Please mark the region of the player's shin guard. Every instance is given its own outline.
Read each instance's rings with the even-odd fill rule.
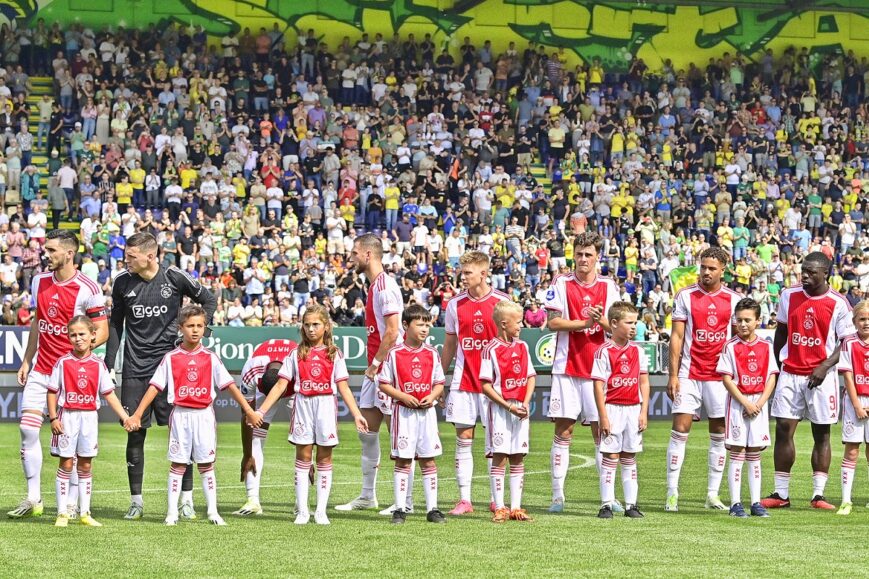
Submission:
[[[473,473],[473,456],[472,452],[473,440],[469,439],[456,438],[455,461],[457,484],[459,488],[460,500],[471,501],[471,484]]]
[[[638,474],[636,458],[633,457],[629,458],[620,458],[622,484],[626,509],[628,505],[636,505],[638,496]]]
[[[688,433],[681,433],[672,429],[667,452],[667,463],[668,467],[667,476],[667,491],[668,495],[678,493],[679,482],[682,466],[685,456],[685,450],[688,438]]]
[[[41,471],[43,460],[43,453],[39,438],[40,429],[43,423],[43,416],[30,413],[23,413],[20,423],[21,447],[21,457],[23,469],[27,485],[27,499],[36,503],[41,500]]]
[[[495,503],[496,509],[504,508],[505,482],[506,468],[503,466],[499,467],[493,466],[490,473],[490,483],[493,493],[493,498]]]
[[[69,491],[67,499],[68,505],[71,505],[75,507],[79,507],[79,490],[80,492],[79,484],[80,473],[78,470],[78,458],[77,456],[73,458],[73,464],[69,482]],[[80,512],[89,512],[82,508]]]
[[[295,475],[294,479],[296,498],[296,505],[299,513],[309,513],[309,507],[309,472],[312,464],[311,461],[307,461],[296,459],[295,464]]]
[[[615,478],[618,461],[618,459],[602,458],[601,463],[601,469],[599,473],[600,490],[602,503],[610,505],[615,501]]]
[[[746,459],[746,454],[741,452],[730,452],[730,462],[728,472],[728,483],[730,498],[730,504],[733,505],[741,502],[741,496],[742,474],[744,463]]]
[[[761,456],[759,452],[751,452],[746,454],[746,458],[747,466],[749,470],[748,475],[748,484],[751,504],[759,503],[761,499]]]
[[[317,467],[317,500],[316,511],[325,513],[326,511],[331,490],[333,474],[333,467],[331,462],[318,462]]]
[[[554,436],[551,452],[552,492],[553,496],[553,500],[564,500],[564,495],[563,491],[569,464],[569,453],[571,438],[565,438],[558,436]]]
[[[525,473],[524,464],[510,465],[510,486],[511,510],[521,509],[522,496],[524,487],[524,479]]]
[[[775,492],[783,499],[789,499],[789,492],[790,472],[776,471],[774,473],[774,478]]]
[[[403,509],[407,502],[408,488],[408,479],[410,474],[411,468],[410,466],[400,466],[396,465],[394,468],[394,503],[397,509]]]
[[[426,512],[430,512],[432,510],[437,508],[438,492],[438,486],[437,467],[434,465],[422,469],[424,494],[426,506]]]
[[[142,491],[142,485],[144,469],[144,446],[147,433],[147,429],[141,429],[137,431],[128,433],[126,452],[127,469],[130,493],[134,497],[138,497],[141,501]]]
[[[380,447],[379,434],[375,432],[359,433],[359,438],[361,442],[362,448],[361,466],[362,470],[362,488],[361,497],[367,499],[376,499],[376,494],[375,489],[380,460]]]
[[[251,444],[251,453],[255,463],[256,473],[249,471],[246,473],[245,484],[248,499],[259,501],[259,497],[261,476],[264,459],[263,446],[267,433],[266,429],[254,428]]]
[[[708,482],[707,493],[718,495],[720,491],[720,487],[723,476],[726,461],[725,434],[710,434],[710,444],[708,454]]]
[[[57,506],[58,515],[63,515],[67,514],[68,496],[70,472],[58,468],[55,482]]]
[[[828,474],[824,472],[818,471],[814,471],[812,476],[813,486],[813,496],[824,495],[825,488],[828,478]]]
[[[200,474],[203,490],[205,495],[207,512],[209,517],[218,514],[217,505],[217,492],[216,477],[213,463],[198,465],[198,469]],[[188,466],[187,471],[193,471]]]
[[[852,461],[844,459],[843,458],[841,470],[842,496],[842,503],[848,503],[852,502],[852,489],[855,476],[856,466],[856,461]]]
[[[167,518],[178,519],[178,506],[181,490],[181,482],[185,470],[189,470],[185,466],[179,467],[171,466],[168,479],[168,499]]]
[[[91,507],[91,499],[93,490],[92,485],[92,471],[78,471],[79,486],[79,494],[78,501],[81,513],[84,514],[90,513]],[[68,500],[68,504],[74,504],[70,496]]]

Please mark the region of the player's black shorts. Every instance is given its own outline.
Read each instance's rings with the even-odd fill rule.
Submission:
[[[123,378],[121,382],[121,403],[128,414],[132,415],[136,410],[149,387],[150,382],[149,378]],[[150,428],[152,411],[156,418],[157,425],[162,426],[168,425],[172,408],[167,399],[168,391],[165,389],[157,395],[150,407],[143,413],[141,424],[142,428]]]

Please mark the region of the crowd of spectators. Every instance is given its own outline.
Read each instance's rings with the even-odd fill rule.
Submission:
[[[607,72],[598,60],[571,68],[564,52],[533,43],[496,52],[489,40],[465,38],[458,48],[442,47],[427,34],[422,38],[362,34],[328,47],[313,29],[286,37],[279,26],[210,40],[202,29],[170,25],[139,30],[92,30],[78,23],[65,28],[39,20],[32,27],[5,25],[0,29],[0,200],[8,209],[0,218],[0,285],[5,323],[30,323],[29,278],[40,269],[44,231],[66,219],[80,222],[82,270],[108,289],[122,262],[126,237],[140,230],[157,235],[163,264],[176,265],[214,290],[220,298],[214,324],[236,326],[293,325],[311,299],[326,304],[339,324],[360,325],[364,317],[365,283],[348,266],[349,250],[357,234],[372,230],[382,235],[386,270],[397,277],[406,301],[424,304],[442,321],[446,301],[462,290],[456,267],[463,252],[476,248],[492,255],[492,284],[525,306],[527,326],[544,326],[541,304],[553,276],[572,269],[571,237],[590,228],[604,237],[601,273],[618,279],[625,298],[642,306],[641,340],[666,337],[673,294],[669,272],[689,264],[710,243],[733,252],[725,282],[762,303],[765,325],[771,326],[780,289],[799,280],[802,256],[819,249],[835,259],[831,284],[855,301],[869,289],[869,238],[863,213],[869,188],[869,133],[866,126],[865,87],[869,64],[852,53],[830,53],[817,63],[806,48],[747,56],[731,52],[678,71],[667,60],[659,71],[634,58],[627,73]],[[29,103],[33,76],[51,76],[54,92]],[[49,155],[45,172],[32,165],[34,153]]]

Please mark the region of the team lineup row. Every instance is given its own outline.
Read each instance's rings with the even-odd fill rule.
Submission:
[[[300,345],[276,339],[259,346],[243,370],[241,393],[216,355],[201,347],[214,300],[198,283],[158,264],[155,238],[141,233],[127,241],[125,279],[115,281],[110,319],[101,292],[74,268],[75,235],[53,231],[45,244],[51,271],[33,279],[38,311],[18,379],[24,387],[21,453],[29,495],[9,516],[17,519],[41,514],[39,431],[46,412],[52,428],[52,452],[61,457],[57,478],[58,525],[65,526],[73,517],[90,526],[91,460],[96,452],[96,407],[101,392],[129,432],[127,454],[132,505],[125,518],[140,519],[144,512],[141,490],[145,433],[155,415],[158,425],[170,424],[167,524],[194,517],[190,461],[199,465],[210,522],[225,524],[216,509],[214,401],[218,389],[228,389],[245,413],[243,473],[249,498],[237,515],[259,515],[259,475],[263,460],[262,445],[280,398],[291,399],[290,441],[296,446],[296,523],[309,522],[308,486],[317,483],[315,522],[328,525],[326,510],[332,478],[332,449],[337,444],[336,395],[341,395],[354,417],[362,446],[362,488],[360,496],[337,510],[377,508],[375,490],[381,455],[378,432],[387,417],[394,463],[394,504],[384,511],[401,524],[409,511],[415,459],[420,462],[428,521],[441,523],[447,520],[437,507],[437,457],[442,453],[434,405],[444,403],[446,419],[456,427],[455,465],[460,497],[449,515],[471,514],[472,441],[478,421],[485,426],[493,521],[531,520],[521,505],[524,457],[528,451],[528,410],[536,381],[526,345],[519,339],[522,309],[488,285],[488,256],[468,251],[459,263],[465,291],[448,303],[442,356],[425,344],[431,323],[424,308],[403,307],[397,282],[382,271],[382,247],[375,235],[361,235],[353,245],[352,266],[369,281],[366,311],[368,362],[358,407],[347,384],[347,368],[333,340],[327,311],[312,307],[304,314]],[[866,342],[869,338],[869,309],[861,304],[851,313],[848,302],[826,285],[831,263],[822,252],[806,256],[801,285],[782,292],[774,343],[756,339],[760,308],[720,284],[729,255],[718,247],[701,254],[699,282],[675,296],[668,393],[673,401],[673,427],[667,453],[666,511],[678,511],[678,483],[693,415],[705,408],[710,432],[707,508],[727,509],[718,495],[729,453],[730,515],[749,516],[740,500],[741,470],[747,461],[751,515],[767,516],[767,508],[789,507],[789,473],[794,461],[793,435],[800,420],[808,417],[814,434],[812,507],[834,509],[823,495],[830,463],[830,425],[840,418],[837,366],[846,379],[843,407],[843,515],[851,513],[850,488],[860,443],[869,437]],[[556,427],[551,450],[552,490],[551,512],[562,512],[571,439],[577,419],[589,424],[595,444],[602,503],[598,517],[611,518],[616,511],[638,519],[636,453],[641,451],[649,398],[645,357],[633,342],[637,309],[619,300],[616,284],[596,274],[601,238],[589,232],[574,239],[574,272],[556,278],[546,297],[549,329],[556,332],[549,414]],[[155,322],[136,317],[137,306],[166,305],[158,358],[151,363],[129,347]],[[771,443],[767,400],[775,419],[775,492],[761,500],[760,452]],[[112,367],[122,333],[127,337],[119,401],[105,364],[90,354],[92,346],[108,340],[106,363]],[[625,506],[615,500],[614,479],[620,465]],[[507,469],[511,485],[509,509],[504,500]],[[454,362],[452,383],[446,388],[445,375]],[[181,304],[185,296],[203,306]]]

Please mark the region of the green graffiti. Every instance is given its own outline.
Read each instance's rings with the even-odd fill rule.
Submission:
[[[37,12],[38,8],[36,0],[3,0],[0,4],[0,13],[6,20],[11,21],[17,19],[27,19]]]

